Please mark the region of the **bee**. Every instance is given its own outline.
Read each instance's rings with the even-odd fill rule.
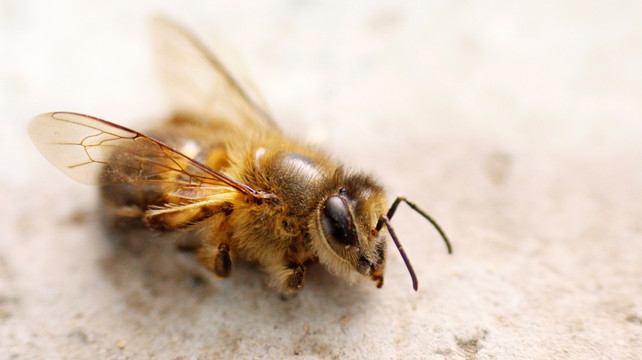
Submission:
[[[387,253],[387,232],[398,250],[411,276],[414,290],[418,288],[417,278],[408,258],[390,223],[400,203],[404,202],[435,226],[452,254],[450,242],[437,223],[425,212],[404,197],[397,197],[386,212],[386,197],[383,187],[368,174],[348,170],[323,150],[287,136],[278,127],[253,88],[232,75],[217,56],[203,45],[200,40],[178,24],[165,19],[155,19],[153,25],[160,68],[174,101],[175,112],[168,120],[144,134],[95,117],[69,112],[55,112],[38,115],[30,122],[28,131],[37,148],[54,165],[71,178],[84,183],[99,185],[103,206],[117,220],[142,222],[153,231],[189,231],[200,239],[195,250],[198,261],[221,278],[230,277],[235,259],[245,259],[267,272],[272,286],[285,292],[293,292],[303,289],[307,264],[320,262],[333,274],[351,281],[368,276],[380,288],[383,284]]]

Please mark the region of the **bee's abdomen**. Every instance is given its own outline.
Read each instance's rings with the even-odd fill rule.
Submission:
[[[143,164],[169,160],[159,159],[157,155],[152,154],[147,158],[144,153],[140,153],[138,160],[132,162],[132,166],[115,169],[106,166],[101,175],[103,184],[112,184],[102,186],[100,192],[107,213],[119,219],[137,219],[144,223],[145,212],[151,208],[162,207],[179,201],[172,194],[180,193],[180,189],[171,186],[173,177],[183,176],[180,172],[159,173],[152,181],[146,182],[140,181],[136,162]],[[206,129],[202,126],[184,124],[175,124],[170,122],[162,126],[152,129],[148,133],[152,138],[196,161],[218,170],[228,165],[228,159],[222,141],[215,141],[216,137],[222,134],[212,129]],[[152,228],[163,230],[173,228],[162,224],[158,224]],[[129,155],[126,153],[114,153],[113,157]],[[176,163],[168,163],[168,168],[176,167]]]

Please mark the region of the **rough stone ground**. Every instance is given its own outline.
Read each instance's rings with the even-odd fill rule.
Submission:
[[[353,2],[340,8],[329,3],[268,1],[257,3],[120,1],[101,4],[78,1],[0,1],[0,350],[0,359],[57,358],[139,358],[482,359],[642,359],[642,17],[641,2],[440,2]],[[237,49],[280,123],[290,133],[321,140],[348,163],[376,174],[393,195],[401,192],[427,208],[451,236],[456,253],[449,257],[434,230],[409,209],[402,207],[393,222],[420,276],[420,291],[414,294],[401,259],[391,250],[385,286],[379,291],[368,282],[351,286],[327,274],[321,266],[312,268],[304,292],[286,303],[267,288],[262,273],[240,264],[228,281],[215,280],[188,255],[175,252],[169,240],[140,237],[118,242],[99,229],[94,189],[70,181],[45,162],[26,137],[26,121],[40,112],[59,110],[80,111],[139,128],[168,110],[154,76],[145,26],[152,13],[168,13],[202,34],[216,33]]]

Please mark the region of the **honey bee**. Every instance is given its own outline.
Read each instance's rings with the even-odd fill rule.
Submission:
[[[98,118],[70,112],[55,112],[38,115],[29,123],[29,134],[40,151],[55,166],[75,180],[99,186],[104,206],[114,218],[126,221],[137,221],[156,231],[189,230],[198,236],[197,259],[220,278],[230,277],[235,257],[255,264],[268,274],[271,284],[282,291],[291,292],[303,289],[307,264],[321,262],[331,273],[351,281],[368,276],[379,287],[383,286],[387,249],[387,230],[409,271],[415,292],[418,287],[417,277],[390,223],[399,203],[404,202],[430,222],[437,229],[451,254],[451,246],[444,232],[430,216],[404,197],[397,197],[386,212],[386,198],[383,187],[368,175],[346,169],[323,150],[287,136],[278,128],[255,91],[232,75],[223,65],[219,58],[183,27],[166,19],[154,19],[153,26],[161,73],[165,75],[176,111],[166,122],[144,134]]]

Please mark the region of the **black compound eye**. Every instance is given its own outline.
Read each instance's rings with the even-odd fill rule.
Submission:
[[[358,239],[355,226],[347,205],[343,198],[336,196],[332,196],[327,199],[324,207],[322,211],[322,226],[326,239],[330,240],[331,239],[343,245],[357,245]]]

